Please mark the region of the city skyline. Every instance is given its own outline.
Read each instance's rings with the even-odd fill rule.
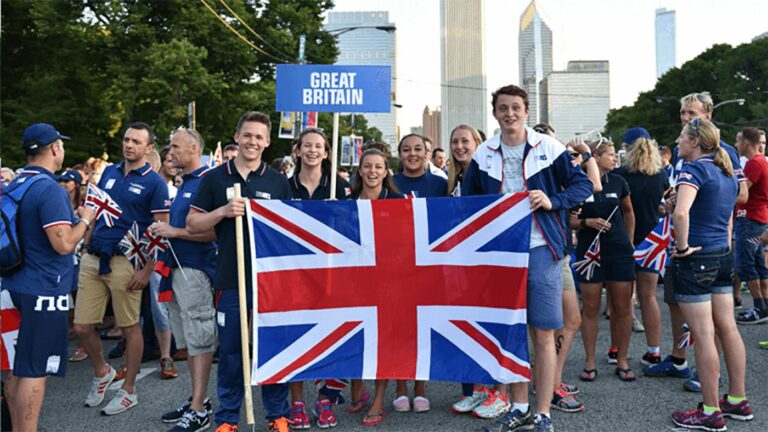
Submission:
[[[562,0],[538,0],[548,17],[553,32],[554,70],[565,70],[568,61],[590,59],[609,60],[611,67],[611,109],[633,104],[640,92],[652,90],[656,81],[654,26],[655,10],[663,4],[659,1],[601,0],[583,0],[579,3]],[[399,111],[398,120],[402,131],[420,125],[424,106],[440,106],[441,89],[440,78],[440,36],[439,1],[375,0],[336,0],[336,11],[383,9],[390,10],[390,20],[397,26],[398,60],[397,78]],[[768,29],[764,17],[768,15],[768,3],[761,0],[732,0],[726,4],[716,0],[704,0],[694,3],[681,0],[664,0],[663,6],[676,11],[677,49],[676,67],[681,65],[717,43],[736,45],[747,43]],[[501,0],[485,0],[485,25],[487,85],[485,91],[487,96],[498,87],[511,83],[519,84],[518,44],[518,19],[530,2],[512,2]],[[494,119],[489,115],[488,131],[496,128]],[[489,102],[486,113],[490,114]]]
[[[519,47],[519,68],[520,72],[519,85],[528,93],[530,110],[527,123],[530,127],[540,123],[542,115],[541,104],[542,95],[540,89],[541,82],[553,71],[553,52],[552,32],[543,16],[543,12],[535,0],[532,0],[520,18]]]

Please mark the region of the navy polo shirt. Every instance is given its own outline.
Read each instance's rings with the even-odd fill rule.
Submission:
[[[255,199],[291,199],[292,195],[288,181],[285,177],[262,161],[258,168],[248,174],[247,179],[243,179],[236,170],[233,159],[209,171],[202,179],[196,195],[192,201],[191,207],[202,212],[210,212],[227,204],[234,192],[233,185],[239,182],[243,197]],[[235,223],[235,218],[224,218],[215,227],[219,249],[216,268],[215,285],[217,290],[237,290],[237,265]],[[251,275],[250,245],[248,224],[244,222],[243,227],[244,238],[245,267],[246,275]],[[246,277],[246,290],[252,290],[252,277]]]
[[[402,173],[395,174],[393,178],[397,186],[402,193],[406,195],[412,194],[416,197],[443,197],[447,196],[447,180],[443,178],[426,171],[424,174],[418,177],[409,177]]]
[[[727,176],[715,165],[711,157],[704,157],[697,160],[684,164],[679,174],[677,185],[688,185],[694,187],[697,191],[695,199],[689,211],[689,225],[688,246],[700,246],[703,253],[727,249],[730,245],[728,243],[728,226],[734,207],[739,188],[736,176]]]
[[[171,245],[182,267],[188,267],[203,271],[212,276],[215,270],[216,248],[215,242],[198,242],[175,238],[170,240]],[[211,170],[208,166],[204,166],[194,171],[183,175],[183,183],[179,188],[170,209],[170,225],[177,228],[186,228],[186,220],[190,207],[196,196],[204,175]],[[175,260],[170,260],[171,267],[177,267]]]
[[[406,197],[403,194],[393,191],[384,186],[381,191],[377,199],[402,199]],[[353,193],[353,199],[359,199],[359,192],[357,193]]]
[[[310,200],[315,200],[330,199],[330,175],[323,174],[319,184],[311,196],[306,188],[300,181],[297,174],[288,179],[293,199]],[[351,199],[352,195],[351,186],[346,180],[337,175],[336,180],[336,200]]]
[[[122,210],[122,214],[113,227],[108,227],[102,217],[96,220],[93,237],[89,250],[108,256],[119,252],[117,245],[131,227],[135,220],[142,235],[153,220],[153,214],[168,213],[170,204],[167,185],[160,175],[152,170],[151,164],[147,163],[143,167],[131,171],[126,174],[124,171],[125,163],[121,163],[109,166],[105,169],[97,186],[109,194]]]
[[[53,248],[44,229],[60,225],[71,226],[74,217],[68,194],[57,182],[57,178],[52,173],[41,167],[27,166],[8,187],[12,187],[38,174],[46,175],[51,178],[41,180],[29,187],[19,208],[20,226],[19,234],[24,252],[24,264],[20,270],[2,280],[3,288],[13,292],[31,295],[57,296],[67,294],[71,290],[74,271],[73,254],[60,255]]]

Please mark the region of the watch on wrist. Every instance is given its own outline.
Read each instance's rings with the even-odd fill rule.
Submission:
[[[589,160],[592,156],[592,155],[590,151],[585,151],[587,152],[582,153],[582,161],[585,162]]]

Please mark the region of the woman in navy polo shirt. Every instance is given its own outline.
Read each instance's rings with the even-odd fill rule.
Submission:
[[[324,133],[318,129],[303,130],[298,139],[298,158],[293,174],[289,181],[293,198],[303,200],[322,200],[330,198],[330,177],[332,168],[329,160],[330,146]],[[339,402],[339,394],[346,386],[346,381],[338,380],[326,380],[318,392],[317,399],[314,406],[314,412],[317,417],[317,425],[321,428],[336,427],[337,419],[331,407]],[[303,396],[303,381],[289,383],[292,401],[293,424],[292,429],[303,429],[311,427]],[[336,183],[336,199],[351,199],[351,186],[337,174]]]
[[[403,137],[399,143],[398,150],[402,171],[394,176],[394,181],[400,191],[404,194],[416,197],[434,197],[447,196],[447,180],[432,174],[425,168],[427,157],[426,145],[422,137],[416,134],[410,134]]]
[[[704,402],[696,409],[686,412],[675,412],[672,417],[677,426],[715,431],[726,430],[725,417],[740,420],[750,420],[753,416],[745,391],[746,354],[742,339],[737,329],[733,313],[732,283],[733,257],[729,249],[731,233],[731,218],[739,188],[729,156],[720,144],[719,130],[709,121],[698,118],[685,125],[677,141],[679,157],[686,161],[678,177],[676,205],[673,214],[677,246],[668,272],[673,281],[675,297],[695,340],[695,354]],[[718,351],[715,341],[715,333],[719,336],[724,351],[728,374],[728,393],[722,400],[718,399],[718,386],[720,367]]]
[[[453,129],[450,138],[450,153],[448,173],[448,194],[454,196],[460,196],[461,182],[466,171],[472,159],[474,152],[482,142],[482,138],[477,130],[471,126],[465,124],[461,124]]]
[[[363,152],[360,159],[358,171],[355,176],[352,190],[354,199],[393,199],[404,198],[393,181],[387,165],[386,155],[381,150],[370,148]],[[375,396],[372,405],[361,422],[365,426],[374,426],[379,424],[383,421],[384,413],[383,403],[388,380],[375,380]],[[354,412],[360,411],[364,405],[362,380],[352,380],[351,387],[351,393],[352,405],[349,411]]]
[[[394,182],[388,168],[386,155],[381,151],[374,148],[370,148],[361,155],[358,170],[354,178],[352,189],[352,195],[354,199],[389,199],[404,198]]]
[[[632,381],[637,378],[629,367],[627,353],[631,334],[632,316],[632,286],[635,276],[632,240],[634,231],[634,214],[630,197],[629,187],[623,177],[611,172],[616,165],[617,157],[613,143],[602,140],[590,146],[601,174],[602,190],[593,194],[583,206],[578,224],[572,227],[577,230],[578,243],[576,249],[577,260],[582,260],[599,232],[600,265],[595,267],[591,278],[577,271],[576,276],[581,287],[583,304],[581,329],[586,356],[585,366],[580,378],[585,381],[593,381],[597,375],[595,353],[602,288],[605,283],[610,296],[612,312],[610,323],[612,346],[616,347],[617,366],[615,373],[621,380]]]
[[[634,246],[639,245],[657,225],[661,216],[660,207],[662,198],[669,188],[669,178],[661,163],[661,157],[656,142],[652,140],[649,133],[644,128],[636,127],[625,131],[624,142],[628,149],[626,165],[614,171],[628,182],[635,217]],[[646,366],[661,363],[660,342],[661,320],[659,307],[656,297],[656,289],[658,281],[658,271],[642,267],[636,265],[637,277],[636,288],[641,307],[647,345],[647,351],[640,361]]]

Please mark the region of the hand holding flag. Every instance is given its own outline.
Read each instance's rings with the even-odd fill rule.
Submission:
[[[143,243],[139,234],[138,222],[134,221],[131,229],[127,231],[125,235],[121,240],[118,245],[120,249],[133,265],[134,269],[137,270],[144,267],[147,261],[147,258],[143,250]]]
[[[151,230],[151,228],[148,228],[144,233],[144,237],[142,240],[144,254],[148,257],[152,257],[153,261],[157,261],[159,252],[168,250],[169,244],[167,239],[159,235],[154,234]]]
[[[85,201],[85,205],[93,207],[96,212],[96,219],[102,217],[108,227],[113,227],[115,223],[115,220],[120,218],[122,214],[122,211],[118,204],[112,199],[108,193],[102,190],[89,182]]]
[[[596,267],[600,267],[600,243],[599,239],[601,234],[604,230],[606,225],[602,225],[596,236],[585,253],[583,259],[573,263],[572,266],[576,271],[587,279],[592,279]],[[618,209],[620,207],[616,206],[611,213],[605,220],[609,221]]]

